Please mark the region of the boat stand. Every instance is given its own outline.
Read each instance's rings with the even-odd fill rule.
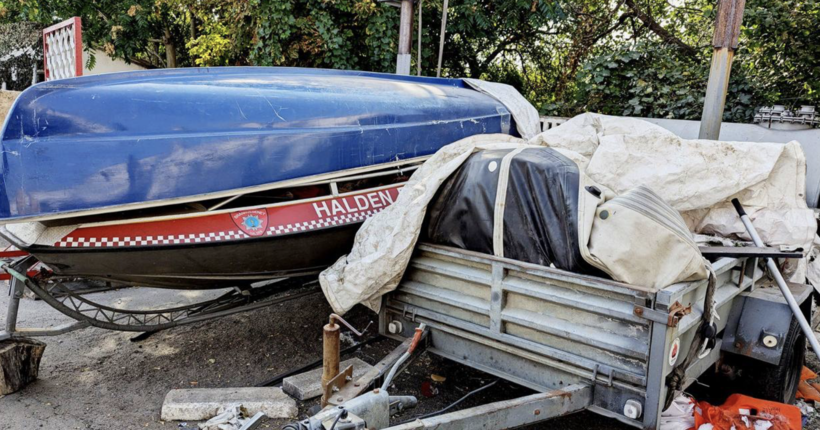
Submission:
[[[10,298],[7,311],[4,331],[0,331],[0,341],[11,339],[17,339],[35,337],[55,336],[88,327],[89,323],[81,321],[76,321],[55,327],[47,328],[25,328],[17,327],[17,321],[19,309],[19,304],[24,295],[26,286],[25,282],[12,275],[9,281],[9,290]],[[17,273],[25,273],[38,262],[34,257],[28,256],[11,264],[7,270],[10,275],[13,271]]]
[[[32,256],[27,256],[2,268],[11,275],[9,288],[11,295],[7,312],[5,330],[0,333],[0,340],[59,335],[91,326],[110,330],[136,332],[154,332],[174,327],[252,310],[296,299],[320,292],[319,287],[312,282],[304,284],[303,288],[285,295],[272,297],[281,291],[277,281],[261,287],[240,289],[236,288],[214,299],[177,307],[152,310],[132,310],[115,308],[98,303],[86,297],[89,293],[102,291],[95,289],[77,291],[68,287],[65,283],[74,278],[62,278],[44,270],[34,275],[27,271],[39,262]],[[64,325],[48,328],[23,328],[17,326],[20,299],[23,297],[26,288],[52,307],[75,321]]]

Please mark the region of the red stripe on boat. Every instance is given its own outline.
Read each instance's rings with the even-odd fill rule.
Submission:
[[[92,248],[149,246],[217,242],[265,236],[275,236],[326,228],[361,222],[393,203],[397,198],[401,185],[390,188],[309,202],[280,206],[169,220],[105,226],[78,228],[55,243],[55,247],[77,247]]]

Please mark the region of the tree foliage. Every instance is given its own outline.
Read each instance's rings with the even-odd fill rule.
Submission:
[[[450,0],[442,70],[444,76],[467,76],[511,83],[545,114],[571,115],[585,110],[611,114],[695,119],[699,118],[712,50],[710,45],[717,0]],[[399,18],[398,10],[377,0],[0,0],[0,22],[30,21],[45,26],[72,16],[82,16],[86,46],[125,60],[151,67],[187,66],[260,65],[318,67],[392,72],[395,68]],[[736,53],[725,118],[736,121],[749,121],[756,106],[778,102],[794,104],[820,104],[820,2],[814,0],[747,0],[740,45]],[[421,0],[421,64],[416,64],[418,52],[413,52],[413,71],[418,66],[424,75],[435,75],[443,0]]]
[[[42,61],[42,46],[39,42],[39,29],[31,23],[22,22],[0,24],[0,86],[4,86],[8,90],[23,90],[32,83],[34,70]]]

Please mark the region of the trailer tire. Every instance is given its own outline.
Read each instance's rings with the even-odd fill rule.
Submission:
[[[740,368],[743,382],[742,387],[745,394],[756,398],[790,404],[794,402],[803,366],[806,350],[806,339],[796,319],[792,318],[788,333],[785,339],[779,364],[775,365],[747,357],[736,356],[736,364]]]

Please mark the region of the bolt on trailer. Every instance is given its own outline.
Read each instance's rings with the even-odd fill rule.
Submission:
[[[666,385],[677,365],[689,361],[680,385],[684,389],[709,370],[735,375],[740,368],[751,382],[743,387],[749,395],[787,402],[794,398],[805,352],[805,339],[784,297],[765,275],[757,260],[768,258],[799,258],[799,254],[768,248],[721,248],[709,254],[716,276],[714,294],[714,341],[686,361],[687,352],[701,325],[708,281],[680,283],[656,290],[473,252],[421,243],[398,288],[383,298],[379,332],[395,339],[407,340],[421,324],[428,328],[427,351],[541,392],[539,394],[416,421],[394,428],[506,428],[529,424],[586,409],[642,429],[656,429],[670,391]],[[810,286],[790,283],[789,288],[805,315],[810,314]]]

